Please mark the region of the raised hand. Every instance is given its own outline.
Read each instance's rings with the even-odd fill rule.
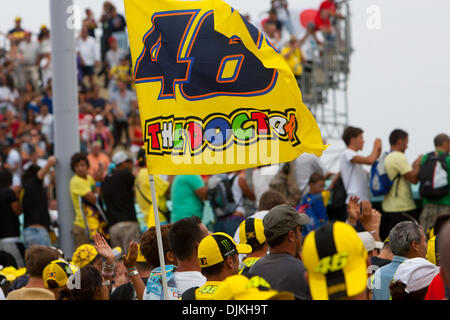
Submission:
[[[131,243],[130,241],[128,253],[127,255],[123,255],[123,263],[127,270],[132,268],[135,267],[136,262],[138,255],[138,244],[134,241],[132,241]]]
[[[113,264],[115,260],[115,256],[113,251],[107,242],[104,238],[100,233],[98,233],[94,235],[94,245],[96,249],[99,254],[100,255],[105,258],[105,262],[110,265],[112,265]]]

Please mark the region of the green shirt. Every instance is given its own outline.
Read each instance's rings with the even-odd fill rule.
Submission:
[[[202,219],[203,213],[203,200],[199,199],[195,192],[197,190],[205,186],[204,182],[200,175],[177,175],[174,179],[172,184],[171,191],[172,208],[171,217],[171,222],[173,223],[181,219],[195,215]]]
[[[437,204],[441,205],[450,206],[450,187],[447,193],[447,195],[442,198],[438,200],[430,200],[426,198],[423,198],[423,205],[425,205],[429,203],[433,204]],[[450,156],[449,154],[446,158],[448,180],[449,185],[450,183]],[[429,156],[429,154],[425,154],[422,158],[421,163],[422,166],[427,160]],[[441,155],[445,153],[441,151],[436,151],[438,155]]]

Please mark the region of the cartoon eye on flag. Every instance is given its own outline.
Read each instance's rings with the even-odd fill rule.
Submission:
[[[124,0],[134,74],[145,144],[149,174],[211,174],[234,171],[255,166],[292,161],[305,151],[320,156],[325,148],[319,129],[313,116],[303,103],[299,87],[290,69],[283,58],[261,32],[226,3],[220,0],[190,1],[160,0],[156,1],[140,0]]]

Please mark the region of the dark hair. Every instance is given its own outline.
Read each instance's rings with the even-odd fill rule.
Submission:
[[[448,213],[446,214],[440,215],[436,220],[435,224],[434,225],[434,235],[440,234],[439,233],[440,231],[445,224],[446,222],[450,220],[450,213]]]
[[[73,172],[75,172],[75,166],[80,162],[84,160],[89,168],[89,161],[86,154],[83,152],[76,152],[71,158],[71,160],[70,165]]]
[[[208,267],[201,268],[201,272],[204,276],[208,278],[208,277],[220,274],[224,268],[225,266],[227,257],[226,256],[225,260],[212,266]],[[238,254],[234,254],[228,257],[230,257],[233,259],[238,260]]]
[[[406,285],[400,281],[398,279],[396,282],[392,281],[389,286],[389,289],[391,294],[392,300],[424,300],[428,289],[428,286],[422,289],[412,292],[408,293],[405,291],[406,287]]]
[[[89,265],[82,268],[78,271],[76,271],[80,273],[80,288],[68,289],[63,289],[58,293],[57,300],[65,300],[63,299],[72,300],[95,300],[96,296],[96,290],[102,287],[103,278],[99,271],[94,267]]]
[[[321,174],[316,172],[312,174],[311,175],[309,179],[309,183],[316,183],[320,181],[324,181],[325,179],[325,177]]]
[[[9,169],[5,168],[1,168],[3,169],[0,169],[0,188],[3,188],[10,187],[12,183],[13,177],[12,173]]]
[[[399,140],[404,139],[408,137],[408,133],[405,131],[401,129],[396,129],[392,131],[389,137],[389,141],[391,146],[396,145]]]
[[[146,260],[152,268],[160,267],[159,253],[158,248],[156,231],[156,227],[151,227],[143,233],[140,239],[140,249],[142,253]],[[162,238],[164,255],[169,251],[171,251],[168,237],[169,231],[172,225],[171,224],[161,225],[161,236]]]
[[[32,178],[37,175],[37,174],[41,168],[37,165],[35,164],[33,164],[29,166],[22,175],[21,180],[23,186],[25,186],[28,180]]]
[[[434,138],[434,143],[435,147],[438,147],[443,145],[444,143],[449,141],[450,139],[450,138],[447,134],[443,133],[442,133],[438,135]]]
[[[170,229],[168,234],[170,247],[177,259],[182,260],[186,260],[192,257],[195,245],[199,243],[203,238],[203,233],[200,227],[200,225],[202,222],[199,217],[195,216],[182,219],[175,222]]]
[[[349,145],[352,138],[356,138],[357,137],[364,132],[363,131],[361,128],[360,128],[349,126],[344,129],[344,131],[342,137],[343,140],[347,147]]]
[[[288,202],[285,196],[281,193],[275,190],[269,189],[262,194],[259,200],[258,211],[267,210],[269,210],[278,205],[283,204],[288,204]]]
[[[42,273],[44,269],[51,261],[56,260],[60,258],[60,254],[57,250],[47,246],[38,245],[34,245],[26,249],[25,254],[25,261],[26,269],[30,277],[38,278],[42,278]]]

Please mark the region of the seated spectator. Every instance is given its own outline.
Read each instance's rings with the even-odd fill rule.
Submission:
[[[389,285],[397,269],[401,263],[408,259],[417,258],[425,258],[427,247],[426,237],[421,227],[417,224],[411,221],[404,221],[397,224],[391,231],[389,235],[389,242],[393,257],[392,262],[375,271],[374,275],[371,278],[371,286],[373,294],[373,300],[390,300],[390,296]]]
[[[81,301],[90,300],[109,300],[109,295],[108,288],[103,280],[101,273],[95,267],[91,266],[87,266],[78,270],[80,279],[80,287],[78,288],[74,287],[70,289],[69,288],[61,290],[58,295],[57,300],[83,300]]]
[[[45,246],[34,246],[27,249],[25,253],[25,263],[27,272],[29,276],[29,280],[25,287],[12,291],[7,295],[6,300],[55,300],[55,296],[50,290],[46,289],[43,277],[43,271],[48,264],[52,261],[60,258],[60,253],[55,249]]]
[[[400,264],[395,273],[389,288],[392,300],[424,300],[429,286],[434,277],[439,273],[439,268],[425,259],[421,257],[409,259]]]
[[[302,212],[307,214],[309,218],[308,224],[304,226],[303,231],[303,236],[305,236],[310,232],[317,229],[324,224],[328,222],[327,209],[326,207],[330,198],[331,194],[329,190],[325,190],[325,178],[322,174],[318,173],[313,173],[310,178],[308,183],[309,187],[309,192],[303,196],[301,201],[299,205],[296,209]]]
[[[104,119],[101,114],[97,114],[94,119],[94,127],[90,130],[89,139],[89,144],[91,147],[94,142],[100,142],[102,151],[106,152],[106,154],[111,156],[112,154],[114,143],[114,139],[113,135],[109,129],[109,128],[104,125]]]
[[[162,284],[161,263],[159,257],[159,252],[156,232],[156,228],[152,227],[143,233],[140,239],[140,248],[143,255],[151,267],[151,272],[144,290],[137,290],[142,287],[136,284],[136,278],[132,278],[134,287],[136,288],[137,296],[139,300],[160,300],[164,299],[164,293]],[[163,253],[164,255],[165,267],[169,298],[171,300],[178,300],[178,296],[177,287],[174,278],[175,267],[177,263],[176,257],[170,247],[168,234],[172,225],[169,224],[161,226],[161,233]]]
[[[64,260],[60,259],[51,262],[45,267],[42,273],[42,277],[44,282],[45,288],[53,292],[54,296],[58,297],[60,291],[65,290],[69,282],[74,280],[73,277],[75,273],[79,271],[79,268],[75,266],[70,264]]]
[[[282,204],[271,209],[263,219],[264,231],[268,244],[270,253],[256,262],[251,268],[249,272],[249,277],[259,276],[265,279],[273,289],[280,291],[291,291],[297,300],[310,300],[310,294],[308,285],[304,277],[298,276],[305,273],[305,269],[303,263],[299,258],[302,242],[302,227],[308,223],[308,216],[304,214],[299,214],[291,205]]]
[[[244,244],[236,244],[230,236],[225,233],[218,232],[207,236],[200,242],[198,250],[198,261],[199,259],[202,274],[206,277],[206,283],[200,287],[194,287],[185,291],[182,296],[182,300],[213,300],[217,289],[227,277],[238,274],[239,266],[238,254],[249,254],[252,250],[251,246]]]
[[[361,240],[354,229],[343,222],[336,221],[334,222],[329,222],[318,229],[308,234],[303,245],[302,256],[307,272],[307,277],[313,300],[368,300],[367,283],[367,270],[368,264],[367,253]]]
[[[250,245],[252,248],[252,252],[246,255],[242,262],[239,269],[239,273],[247,277],[248,277],[250,268],[262,257],[266,256],[268,249],[268,245],[264,234],[264,230],[263,221],[260,219],[248,218],[240,224],[238,231],[239,233],[239,243],[244,244]]]

